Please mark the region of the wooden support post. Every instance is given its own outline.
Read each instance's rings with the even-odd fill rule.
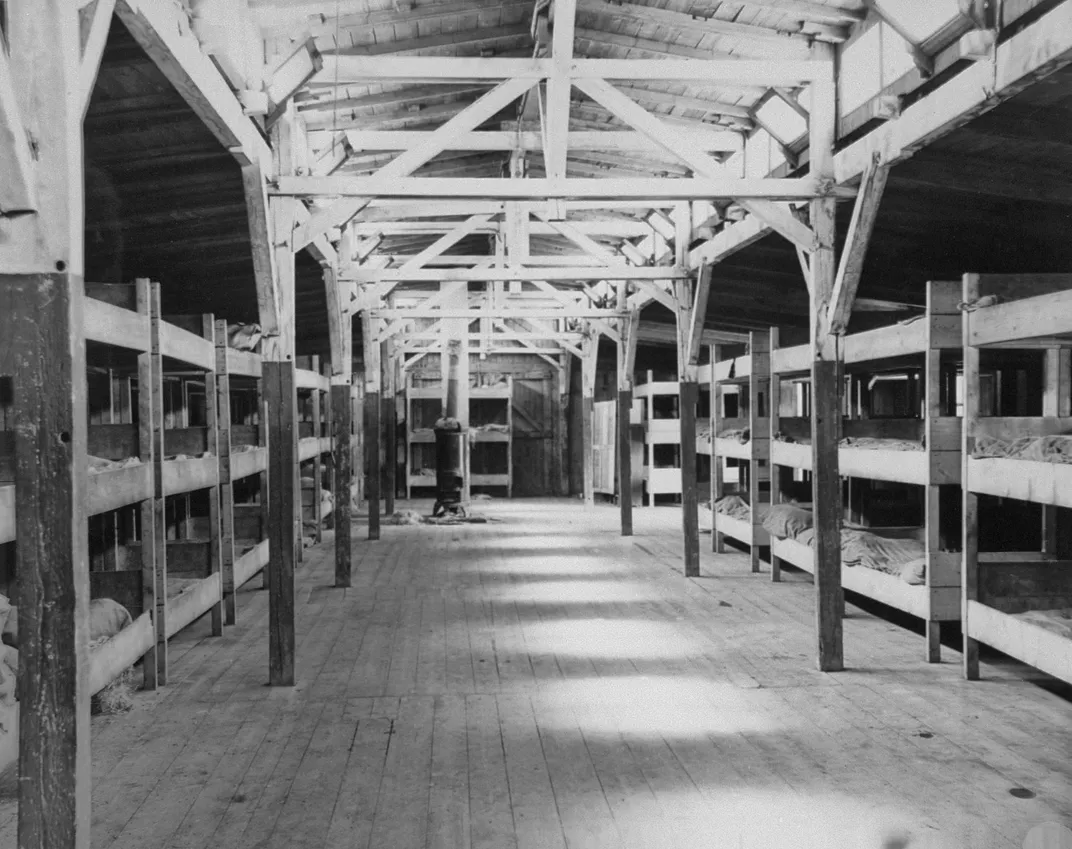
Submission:
[[[1066,348],[1049,348],[1045,352],[1043,383],[1043,416],[1067,416],[1069,385],[1069,355],[1072,351]],[[1058,551],[1058,508],[1052,505],[1044,505],[1042,509],[1042,552],[1056,556]]]
[[[962,331],[963,337],[963,406],[962,429],[962,561],[961,588],[961,613],[963,638],[962,665],[964,677],[969,680],[979,679],[979,642],[969,636],[970,603],[978,601],[978,496],[969,489],[968,461],[975,447],[975,428],[980,415],[980,349],[971,344],[970,337],[972,312],[964,312]],[[979,274],[965,274],[963,280],[963,303],[972,303],[979,298]]]
[[[617,443],[619,463],[618,476],[618,493],[622,536],[631,536],[633,532],[633,515],[631,417],[636,347],[639,322],[639,310],[633,310],[628,318],[620,322],[620,340],[618,347],[617,381],[618,387],[617,421],[618,425]]]
[[[675,298],[677,307],[680,446],[683,532],[684,538],[684,570],[686,577],[698,577],[700,573],[696,439],[696,417],[698,398],[697,365],[701,333],[694,330],[697,325],[702,329],[710,281],[710,267],[701,269],[694,302],[692,288],[687,280],[675,281]],[[687,207],[679,207],[676,211],[678,226],[677,250],[685,251],[687,237],[684,231],[689,220]]]
[[[218,478],[217,484],[209,488],[207,492],[209,504],[209,574],[215,574],[221,572],[221,542],[220,489]],[[206,448],[209,453],[219,457],[218,404],[216,374],[214,369],[205,373]],[[221,574],[221,591],[216,603],[211,607],[211,628],[213,636],[222,636],[224,623],[224,603]],[[212,314],[207,314],[202,317],[202,336],[211,342],[215,349],[215,322]]]
[[[154,355],[150,352],[139,353],[137,360],[138,400],[138,434],[139,456],[143,463],[151,465],[155,476],[158,450],[157,434],[154,422],[160,421],[157,407],[161,394],[153,389],[159,385],[154,381]],[[157,570],[156,563],[165,544],[157,529],[155,488],[153,495],[140,503],[139,508],[142,560],[141,570],[142,586],[142,610],[150,613],[155,622],[158,594]],[[152,321],[151,312],[152,288],[149,280],[142,278],[135,281],[137,313],[144,317],[150,340],[152,337]],[[152,647],[143,658],[143,688],[154,691],[158,685],[158,647],[155,639]],[[126,386],[129,391],[129,379]]]
[[[89,847],[90,767],[89,763],[88,618],[89,588],[85,468],[87,429],[81,278],[64,272],[0,276],[0,371],[13,377],[15,428],[15,479],[19,501],[16,523],[18,629],[20,634],[18,684],[22,706],[19,723],[19,847]]]
[[[295,679],[295,602],[294,571],[298,546],[302,545],[295,523],[296,509],[300,510],[298,495],[298,440],[295,368],[295,271],[293,244],[297,215],[296,202],[286,198],[272,198],[269,207],[275,280],[278,299],[278,325],[262,344],[262,386],[267,415],[269,458],[268,532],[269,548],[268,578],[269,600],[269,684],[275,686],[293,686]],[[295,156],[291,137],[295,118],[291,103],[272,129],[273,155],[278,173],[292,173]]]
[[[16,0],[7,4],[4,40],[11,50],[0,63],[1,120],[16,133],[6,139],[21,149],[19,157],[4,156],[0,185],[22,182],[21,190],[3,197],[7,209],[28,208],[36,195],[35,212],[3,218],[0,255],[0,373],[12,376],[15,483],[18,499],[15,548],[17,565],[19,736],[17,849],[89,849],[91,810],[87,498],[86,485],[87,425],[83,295],[83,191],[79,19],[71,5],[61,0]],[[12,115],[21,115],[25,134]]]
[[[315,542],[319,544],[322,540],[322,527],[323,513],[320,495],[322,486],[323,466],[323,456],[318,452],[312,459],[314,485],[313,490],[313,520],[316,526],[314,533]],[[325,400],[319,389],[314,389],[311,394],[312,433],[318,440],[323,434],[323,426],[324,422],[323,407]],[[320,357],[314,354],[311,358],[311,370],[320,375]]]
[[[837,338],[829,332],[829,306],[833,297],[836,274],[835,241],[835,199],[821,198],[811,201],[811,225],[819,245],[812,253],[810,268],[811,278],[812,420],[813,503],[815,528],[815,575],[818,665],[821,671],[838,671],[844,668],[843,652],[840,525],[841,521],[841,488],[838,463],[838,447],[841,411]],[[812,47],[813,61],[830,64],[830,73],[812,83],[809,136],[811,177],[821,180],[834,180],[833,151],[836,127],[836,96],[833,72],[833,50],[830,44],[818,43]]]
[[[397,489],[397,475],[398,453],[397,447],[398,431],[397,405],[396,401],[397,385],[397,365],[391,358],[391,342],[385,340],[382,344],[383,384],[383,403],[385,454],[385,490],[384,494],[385,514],[392,515],[395,511],[395,500]]]
[[[216,357],[217,419],[217,449],[219,476],[220,506],[220,563],[225,625],[236,624],[236,607],[234,573],[235,547],[234,530],[234,500],[231,473],[231,390],[227,354],[227,321],[217,319],[215,330]]]
[[[380,346],[374,341],[377,334],[379,320],[372,320],[367,311],[362,311],[361,316],[363,334],[365,399],[364,403],[365,433],[366,493],[368,508],[368,539],[372,541],[380,539],[380,486],[381,482],[380,413]]]
[[[269,519],[267,528],[269,543],[268,583],[269,593],[269,683],[276,686],[290,686],[294,684],[295,617],[294,598],[295,532],[294,514],[295,504],[295,472],[297,467],[296,392],[293,360],[266,359],[263,363],[263,379],[269,437]]]
[[[724,460],[717,452],[717,443],[716,436],[720,429],[720,419],[722,415],[722,386],[716,378],[714,365],[722,359],[723,346],[713,344],[710,348],[711,375],[710,384],[710,427],[712,451],[711,458],[711,474],[710,491],[712,534],[712,552],[722,554],[725,550],[725,536],[718,531],[715,504],[723,497],[725,488],[724,475]]]
[[[593,427],[594,401],[594,391],[599,339],[598,335],[590,331],[582,343],[583,356],[581,364],[582,388],[582,479],[584,503],[586,507],[594,506]]]
[[[932,482],[934,472],[933,465],[928,474],[928,483],[924,491],[924,515],[926,534],[926,551],[929,558],[926,577],[927,591],[934,597],[930,587],[937,585],[934,566],[943,555],[942,542],[941,487]],[[941,407],[942,389],[941,348],[928,347],[925,356],[925,370],[923,374],[925,397],[925,439],[928,446],[933,445],[932,432],[940,423],[944,411]],[[937,663],[941,661],[941,623],[931,615],[925,622],[926,655],[928,662]],[[927,317],[928,322],[934,321],[930,302]]]
[[[351,527],[352,431],[351,371],[348,367],[344,374],[333,375],[331,392],[335,458],[334,494],[335,502],[335,587],[351,587],[352,549]]]
[[[568,413],[570,397],[569,393],[570,385],[569,373],[567,365],[569,354],[563,353],[559,356],[560,362],[557,370],[558,396],[558,406],[556,419],[555,456],[558,471],[557,478],[557,494],[561,496],[568,496],[570,492],[570,480],[567,451],[568,439]]]
[[[166,503],[163,486],[164,431],[167,423],[164,414],[164,388],[162,358],[160,350],[160,336],[161,312],[159,283],[149,283],[151,326],[151,377],[148,390],[151,395],[154,456],[153,538],[155,547],[153,559],[155,571],[155,607],[153,614],[156,642],[156,659],[157,663],[156,682],[158,686],[166,685],[168,673],[167,626]]]
[[[267,467],[258,477],[258,499],[259,503],[260,539],[268,539],[271,518],[270,489],[270,480]],[[262,375],[258,382],[258,443],[266,447],[268,457],[270,461],[272,447],[269,439],[268,416],[266,400],[266,382],[263,375],[263,362],[262,364]],[[264,567],[261,571],[261,589],[269,589],[269,569]]]
[[[749,353],[751,364],[751,376],[748,382],[748,409],[751,455],[748,465],[748,490],[753,543],[750,548],[751,572],[760,573],[760,541],[762,533],[761,508],[763,474],[770,475],[770,435],[768,422],[763,420],[770,414],[769,384],[770,362],[769,333],[751,332],[749,342]]]
[[[780,375],[773,370],[774,355],[780,343],[779,329],[773,326],[770,331],[770,341],[769,346],[771,361],[769,392],[769,406],[770,426],[769,430],[771,459],[769,463],[770,477],[770,502],[772,506],[781,503],[781,469],[773,463],[775,437],[779,430],[779,420],[781,413],[782,384]],[[774,554],[772,544],[771,559],[771,577],[773,582],[780,582],[782,560]]]

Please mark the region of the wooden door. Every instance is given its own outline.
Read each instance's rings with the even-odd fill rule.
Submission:
[[[520,497],[548,496],[554,493],[553,474],[555,467],[555,420],[557,400],[557,384],[549,373],[531,373],[524,375],[515,375],[513,382],[513,438],[512,443],[513,495]]]

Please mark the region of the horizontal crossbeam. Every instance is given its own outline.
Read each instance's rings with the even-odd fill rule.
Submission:
[[[269,193],[277,196],[314,197],[443,197],[522,200],[555,198],[572,199],[624,199],[697,200],[753,198],[775,200],[797,200],[824,197],[855,197],[855,190],[826,186],[809,177],[780,179],[772,178],[617,178],[607,179],[571,178],[549,179],[501,178],[396,178],[331,176],[327,177],[278,177]]]

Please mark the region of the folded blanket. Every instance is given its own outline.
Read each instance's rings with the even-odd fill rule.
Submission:
[[[852,448],[902,451],[924,451],[923,442],[891,438],[865,437],[846,437],[839,442],[839,446]]]
[[[93,474],[136,466],[141,464],[141,460],[136,457],[129,457],[122,460],[112,460],[104,458],[88,456],[88,473]]]
[[[254,350],[262,337],[262,332],[260,326],[256,324],[228,324],[228,346],[238,350],[250,351]]]
[[[731,517],[746,520],[750,518],[751,514],[750,507],[747,501],[746,501],[738,495],[726,495],[716,501],[714,506],[715,512]]]
[[[916,540],[908,539],[890,539],[868,531],[852,528],[843,528],[841,535],[842,559],[843,564],[851,567],[860,566],[900,577],[905,565],[924,558],[926,553],[924,544]]]
[[[763,527],[773,536],[780,539],[799,539],[800,534],[813,526],[813,516],[811,511],[791,504],[772,505],[763,521]]]

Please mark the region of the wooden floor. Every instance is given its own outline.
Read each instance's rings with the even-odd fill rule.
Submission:
[[[617,536],[617,509],[560,501],[493,501],[482,508],[493,523],[460,527],[386,526],[380,543],[367,543],[358,529],[354,588],[334,590],[330,541],[310,551],[298,577],[298,686],[267,688],[267,593],[250,588],[240,594],[240,625],[215,640],[199,625],[173,643],[174,680],[158,694],[141,694],[132,713],[94,720],[93,849],[226,849],[537,847],[727,847],[862,849],[869,847],[1061,847],[1072,845],[1039,839],[1072,824],[1072,705],[1002,668],[984,666],[984,682],[962,682],[954,651],[940,667],[923,664],[923,638],[851,607],[844,627],[848,672],[824,675],[813,668],[812,587],[800,574],[779,585],[749,572],[744,556],[704,554],[704,577],[687,581],[680,572],[679,512],[672,508],[639,509],[633,539]],[[14,846],[15,808],[10,777],[0,807],[0,846]]]

